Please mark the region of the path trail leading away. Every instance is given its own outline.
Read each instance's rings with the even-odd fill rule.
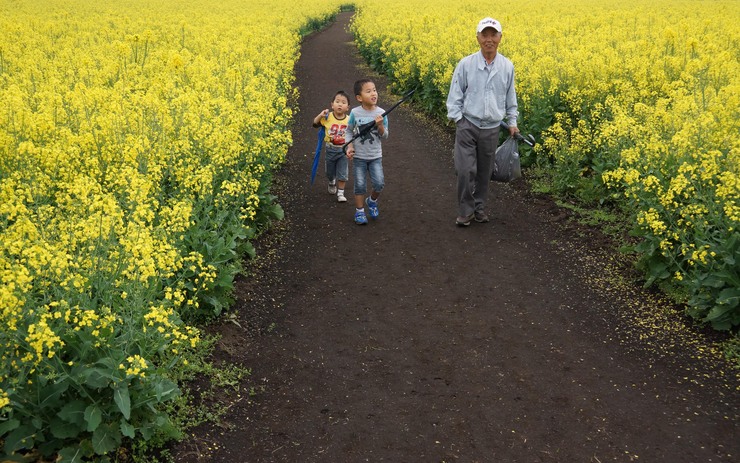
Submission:
[[[310,123],[340,88],[351,94],[353,81],[370,73],[361,63],[346,29],[350,15],[343,12],[329,29],[306,38],[297,67],[300,110],[288,162],[276,179],[287,220],[265,240],[272,242],[261,250],[261,274],[240,283],[237,293],[238,324],[226,322],[216,327],[222,336],[217,357],[253,368],[246,385],[258,383],[257,395],[227,404],[229,412],[219,426],[196,427],[194,437],[173,449],[179,461],[248,462],[659,462],[682,463],[736,461],[740,456],[737,385],[718,379],[691,360],[655,354],[637,341],[629,347],[624,343],[622,314],[635,299],[598,291],[591,282],[602,277],[586,271],[581,247],[570,245],[575,235],[562,231],[548,203],[504,184],[491,184],[490,223],[457,228],[450,135],[401,106],[390,115],[389,138],[383,145],[386,186],[380,201],[381,218],[363,227],[353,224],[353,202],[339,204],[327,191],[321,170],[313,187],[308,181],[316,134]],[[378,79],[382,107],[388,107],[398,98],[386,92],[385,80]],[[275,326],[256,336],[254,327]]]

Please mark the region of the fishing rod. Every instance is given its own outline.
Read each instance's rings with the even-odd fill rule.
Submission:
[[[343,152],[346,152],[346,147],[356,138],[360,138],[366,135],[377,125],[375,120],[371,121],[358,127],[358,131],[357,135],[354,135],[352,140],[345,143],[342,147]],[[388,109],[383,112],[381,116],[384,117],[388,115],[392,111],[402,103],[408,99],[415,91],[415,89],[413,89],[404,94],[402,98]]]

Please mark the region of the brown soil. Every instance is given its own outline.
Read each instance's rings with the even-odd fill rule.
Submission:
[[[191,430],[193,436],[170,449],[178,462],[672,462],[738,461],[740,453],[738,374],[717,355],[706,354],[713,336],[693,328],[660,296],[641,289],[628,264],[611,252],[612,244],[595,232],[573,224],[550,200],[527,193],[526,185],[491,184],[490,223],[455,227],[455,177],[450,154],[453,142],[448,130],[417,116],[404,104],[390,115],[390,137],[383,145],[386,186],[380,201],[381,217],[363,228],[354,224],[352,200],[341,205],[327,193],[322,168],[313,187],[308,180],[317,135],[310,122],[339,88],[351,92],[353,81],[368,75],[346,30],[350,14],[344,12],[330,28],[306,38],[296,70],[300,109],[288,161],[276,178],[276,187],[287,218],[261,238],[256,272],[238,282],[234,318],[208,328],[221,336],[215,354],[218,361],[233,362],[253,369],[237,394],[225,394],[222,404],[230,410],[217,424],[205,424]],[[386,92],[386,81],[377,77],[383,108],[398,98]],[[659,319],[639,315],[647,310],[660,312]]]

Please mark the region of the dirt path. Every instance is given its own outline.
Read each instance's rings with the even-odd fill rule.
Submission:
[[[220,426],[201,426],[194,431],[194,437],[173,449],[178,461],[249,462],[628,462],[714,462],[740,459],[737,375],[723,374],[665,346],[657,349],[633,337],[621,314],[647,295],[608,284],[598,288],[607,264],[593,261],[598,243],[559,226],[559,212],[548,202],[500,184],[492,184],[491,223],[455,228],[454,173],[450,154],[452,139],[402,106],[390,116],[390,138],[384,144],[384,164],[387,186],[381,198],[381,219],[362,228],[352,223],[353,203],[338,204],[327,192],[321,172],[313,188],[307,183],[316,134],[310,122],[340,87],[351,93],[352,82],[366,74],[345,29],[350,17],[345,12],[329,29],[306,39],[297,68],[300,110],[288,163],[277,180],[287,219],[264,240],[260,277],[239,283],[237,307],[240,327],[228,321],[213,328],[223,335],[216,355],[254,369],[248,385],[257,386],[258,394],[229,403],[230,411]],[[382,108],[395,100],[378,80]]]

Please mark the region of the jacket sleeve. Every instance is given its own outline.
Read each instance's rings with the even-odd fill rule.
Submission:
[[[464,94],[467,86],[465,72],[463,64],[463,59],[457,65],[454,71],[446,103],[447,107],[447,118],[457,123],[463,116],[462,110],[463,108]]]
[[[506,120],[507,124],[511,127],[517,127],[518,107],[517,97],[515,89],[515,72],[512,66],[512,70],[506,95]]]

